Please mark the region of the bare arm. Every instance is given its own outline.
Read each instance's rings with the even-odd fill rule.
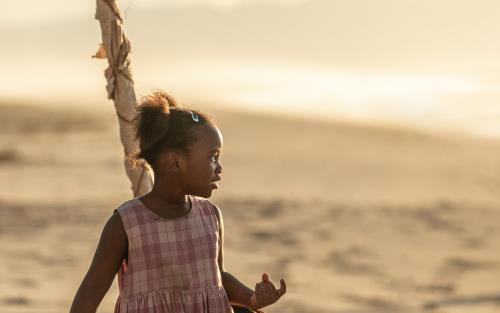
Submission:
[[[232,304],[250,308],[251,306],[250,299],[254,292],[253,290],[246,286],[235,277],[231,273],[225,272],[224,263],[224,254],[223,250],[224,242],[224,224],[222,215],[219,208],[214,204],[213,205],[218,219],[219,225],[219,233],[220,241],[219,246],[220,246],[218,258],[219,269],[220,269],[222,279],[222,283],[227,294],[230,302]]]
[[[231,274],[227,272],[224,272],[222,278],[224,288],[228,296],[230,303],[233,304],[249,308],[252,308],[251,298],[254,293],[254,291],[245,285],[241,282],[235,277]]]
[[[232,304],[249,308],[258,312],[262,312],[259,309],[274,303],[286,293],[286,283],[283,277],[280,281],[280,288],[276,289],[274,285],[271,281],[268,273],[263,273],[261,282],[255,285],[255,290],[250,289],[231,274],[225,271],[224,267],[223,258],[224,226],[222,215],[219,208],[215,205],[213,205],[219,222],[219,228],[220,246],[218,260],[219,267],[221,272],[222,282],[230,303]]]
[[[103,229],[96,251],[89,269],[82,282],[76,294],[71,307],[70,313],[95,313],[98,306],[109,289],[119,268],[128,251],[128,241],[124,227],[118,212],[115,212],[108,220]]]

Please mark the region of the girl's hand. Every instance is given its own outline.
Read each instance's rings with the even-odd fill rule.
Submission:
[[[255,292],[250,299],[251,303],[252,309],[259,309],[274,303],[286,293],[286,285],[285,280],[281,277],[280,284],[280,288],[276,289],[274,285],[270,280],[268,273],[263,273],[262,278],[262,282],[255,284]]]

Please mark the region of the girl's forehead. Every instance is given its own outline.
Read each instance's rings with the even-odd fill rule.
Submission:
[[[197,141],[195,145],[197,148],[207,150],[218,149],[222,150],[223,141],[222,134],[219,129],[215,125],[205,124],[198,128],[197,129]]]

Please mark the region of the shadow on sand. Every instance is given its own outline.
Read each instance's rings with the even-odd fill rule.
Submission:
[[[491,295],[486,295],[466,296],[450,298],[445,300],[435,301],[424,303],[423,308],[426,310],[432,310],[438,308],[454,306],[468,306],[490,304],[500,306],[500,294],[495,294]]]

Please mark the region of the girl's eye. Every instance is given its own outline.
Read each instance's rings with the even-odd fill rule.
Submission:
[[[215,162],[217,156],[215,155],[214,155],[210,158]]]

